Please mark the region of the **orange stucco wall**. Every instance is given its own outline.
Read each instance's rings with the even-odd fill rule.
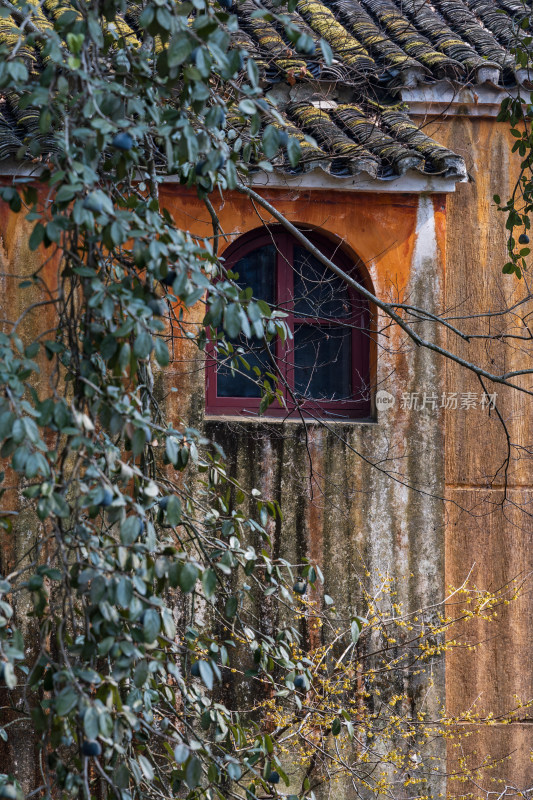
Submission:
[[[478,730],[472,725],[463,725],[472,735],[450,751],[454,758],[465,753],[472,765],[481,763],[485,755],[504,760],[489,770],[480,769],[477,785],[449,782],[451,794],[461,797],[469,791],[484,797],[482,789],[500,792],[507,785],[519,787],[532,786],[533,712],[519,705],[533,697],[533,607],[530,576],[533,570],[533,463],[530,456],[533,439],[533,405],[528,395],[489,384],[489,391],[498,393],[498,406],[513,446],[506,471],[507,437],[499,417],[476,409],[463,414],[449,410],[446,416],[446,490],[448,498],[446,536],[446,583],[458,586],[472,567],[472,580],[478,587],[495,589],[517,578],[526,581],[521,599],[499,609],[496,623],[479,623],[458,637],[461,642],[484,643],[472,651],[461,649],[449,653],[447,671],[447,700],[451,714],[471,705],[483,715],[494,715],[494,726]],[[430,123],[426,129],[443,143],[464,156],[472,180],[448,197],[446,306],[451,316],[462,317],[488,311],[500,312],[527,296],[530,286],[529,274],[521,281],[500,272],[506,258],[504,217],[492,200],[495,193],[505,201],[513,190],[519,174],[520,159],[511,153],[513,139],[506,124],[465,116]],[[447,344],[462,357],[496,373],[533,367],[533,349],[527,327],[532,305],[530,301],[511,314],[457,322],[466,332],[484,335],[497,332],[526,336],[524,340],[478,341],[463,342],[450,334]],[[479,392],[480,385],[475,376],[453,365],[446,366],[448,392]],[[515,707],[517,711],[512,724],[503,724],[501,717]],[[516,378],[516,384],[531,388],[530,377]]]

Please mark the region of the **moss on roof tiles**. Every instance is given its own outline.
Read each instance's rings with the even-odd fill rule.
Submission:
[[[52,22],[48,18],[43,12],[41,2],[38,0],[27,0],[27,5],[32,8],[33,19],[34,23],[38,26],[43,30],[52,28]]]
[[[494,35],[499,42],[505,47],[512,47],[516,39],[516,33],[511,18],[500,9],[494,0],[463,0],[470,9]]]
[[[333,122],[327,112],[307,104],[301,103],[291,105],[288,109],[290,116],[294,119],[318,141],[323,148],[333,156],[344,160],[352,173],[365,171],[376,178],[380,167],[379,158],[364,147],[356,142],[351,138]]]
[[[335,0],[334,7],[341,18],[345,20],[348,27],[359,40],[367,47],[369,51],[383,62],[384,66],[404,69],[421,67],[420,63],[407,53],[387,36],[374,22],[370,16],[356,0]]]
[[[426,172],[437,173],[447,173],[463,160],[452,151],[437,142],[426,134],[402,112],[386,110],[382,115],[383,124],[397,140],[404,143],[417,152],[424,156],[426,163]]]
[[[12,51],[16,46],[18,54],[24,58],[29,69],[37,62],[38,58],[37,51],[32,47],[26,45],[20,46],[21,37],[21,33],[19,28],[15,21],[10,18],[4,18],[0,17],[0,44],[6,45]]]
[[[44,0],[43,7],[45,12],[54,19],[56,19],[62,15],[65,11],[73,12],[79,20],[81,18],[81,13],[76,7],[76,6],[68,2],[62,2],[62,0]]]
[[[320,162],[325,166],[330,160],[327,153],[315,143],[309,140],[301,130],[291,123],[286,114],[281,115],[286,124],[282,127],[276,120],[270,123],[280,131],[284,131],[289,137],[294,138],[299,142],[301,153],[301,165],[303,166],[312,162]]]
[[[499,6],[504,10],[514,16],[522,17],[526,13],[531,13],[531,4],[527,4],[518,0],[497,0]]]
[[[331,111],[331,115],[334,120],[341,123],[359,143],[363,145],[383,162],[389,165],[396,174],[402,175],[409,169],[422,166],[425,156],[399,142],[380,128],[377,119],[371,119],[358,106],[351,104],[343,104]]]
[[[259,50],[263,50],[263,57],[270,55],[272,60],[281,71],[286,73],[290,71],[294,73],[300,72],[303,76],[307,74],[307,65],[305,60],[300,57],[295,57],[292,49],[284,40],[274,26],[263,18],[253,17],[252,13],[258,9],[251,0],[245,0],[238,8],[240,20],[256,41]]]
[[[335,17],[332,11],[318,0],[298,0],[297,7],[298,11],[314,30],[329,43],[335,54],[341,58],[348,65],[365,72],[374,71],[376,66],[374,61],[366,49],[355,37],[351,35]]]
[[[232,34],[232,46],[238,48],[246,50],[255,61],[260,71],[264,71],[268,64],[267,60],[263,58],[257,45],[253,38],[245,31],[241,28],[240,28]]]
[[[451,58],[443,52],[439,52],[426,37],[413,25],[396,5],[388,0],[363,0],[364,5],[383,27],[391,38],[399,44],[406,53],[419,61],[424,65],[440,74],[451,74],[462,71],[460,63]]]
[[[470,71],[487,65],[487,61],[469,44],[463,41],[456,31],[452,30],[438,11],[427,3],[419,0],[403,0],[403,10],[409,17],[411,21],[415,21],[417,28],[423,32],[439,51],[443,52],[451,58],[460,62]]]
[[[514,65],[514,58],[499,42],[491,31],[485,28],[480,22],[476,16],[468,7],[463,0],[434,0],[435,5],[442,14],[458,32],[462,36],[487,60],[494,62],[507,69]]]

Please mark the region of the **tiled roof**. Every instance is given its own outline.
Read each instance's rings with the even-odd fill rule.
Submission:
[[[433,140],[411,122],[406,107],[399,102],[400,88],[431,84],[445,78],[460,84],[481,84],[487,81],[507,86],[516,81],[511,47],[520,33],[517,22],[527,10],[521,0],[339,0],[298,0],[294,12],[264,0],[262,7],[288,16],[313,42],[306,55],[296,51],[276,19],[257,16],[258,5],[252,0],[236,0],[232,10],[239,19],[241,29],[233,40],[255,57],[262,74],[267,97],[276,104],[288,127],[288,132],[300,140],[303,154],[300,169],[311,169],[317,165],[337,176],[361,173],[387,180],[414,169],[423,174],[464,178],[465,168],[462,159]],[[37,111],[20,111],[16,97],[7,96],[0,99],[0,160],[10,157],[20,148],[37,119]],[[17,20],[0,17],[0,41],[17,43]],[[58,0],[45,0],[39,15],[41,25],[46,26],[59,8]],[[124,17],[124,32],[135,37],[135,11]],[[333,64],[326,64],[320,46],[321,37],[332,47]],[[27,50],[24,54],[31,65],[38,63],[36,51]],[[277,169],[289,169],[289,165],[281,160]]]

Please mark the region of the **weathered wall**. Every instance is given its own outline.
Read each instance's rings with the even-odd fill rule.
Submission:
[[[506,470],[507,438],[503,425],[494,412],[448,410],[446,418],[446,492],[449,499],[446,532],[446,584],[459,585],[473,566],[472,578],[479,587],[495,589],[518,577],[525,578],[533,571],[533,466],[531,457],[533,438],[531,397],[493,385],[487,389],[498,392],[498,406],[512,442],[511,458]],[[504,217],[491,198],[497,193],[506,201],[518,176],[519,159],[510,153],[513,139],[504,123],[464,116],[429,126],[428,131],[464,157],[473,180],[448,198],[446,305],[450,316],[461,317],[490,310],[499,311],[517,302],[527,290],[528,276],[521,282],[500,272],[506,259]],[[519,787],[532,786],[533,716],[531,709],[519,710],[512,725],[498,724],[498,717],[533,696],[533,662],[531,581],[521,599],[500,610],[497,623],[480,623],[462,636],[464,641],[484,643],[475,651],[453,651],[447,661],[447,695],[449,712],[458,714],[475,701],[478,712],[495,715],[495,727],[477,732],[460,745],[472,755],[472,763],[480,763],[485,753],[500,759],[512,753],[512,759],[479,777],[478,785],[500,792],[505,784],[490,783],[491,774]],[[450,334],[447,344],[468,361],[476,361],[493,373],[533,367],[533,353],[527,324],[532,308],[530,303],[509,314],[459,323],[469,332],[483,334],[498,332],[525,337],[489,344],[484,339],[465,343]],[[462,369],[447,365],[447,392],[480,392],[479,380]],[[464,794],[465,785],[449,783],[452,794]],[[517,384],[531,388],[531,379],[517,378]]]
[[[443,508],[440,499],[444,490],[444,447],[442,410],[429,408],[414,414],[400,406],[403,391],[442,395],[444,375],[431,352],[405,346],[404,337],[387,326],[377,337],[379,388],[390,391],[397,400],[393,410],[381,413],[379,422],[333,423],[328,428],[309,423],[306,433],[300,423],[204,418],[204,379],[201,359],[186,342],[175,341],[175,361],[164,377],[166,391],[173,387],[179,391],[167,397],[171,408],[175,401],[175,415],[191,421],[224,446],[235,474],[246,486],[256,486],[282,503],[284,522],[274,536],[275,552],[298,562],[305,554],[319,561],[325,575],[325,591],[337,597],[343,613],[366,613],[361,603],[359,582],[368,573],[376,588],[388,573],[395,581],[396,600],[407,612],[443,598],[444,580]],[[271,191],[266,197],[290,219],[304,227],[315,226],[342,239],[347,250],[356,253],[366,265],[378,296],[408,300],[437,312],[442,308],[444,287],[444,203],[441,197],[347,195],[339,192],[316,193]],[[432,665],[433,686],[428,692],[429,672],[404,679],[397,675],[399,693],[405,690],[415,699],[411,707],[401,709],[408,715],[424,709],[434,718],[444,700],[444,677],[441,661]],[[178,223],[198,234],[211,235],[209,216],[195,197],[182,189],[166,187],[164,201]],[[215,207],[229,239],[261,224],[248,200],[237,196]],[[433,797],[443,790],[441,780],[432,780]],[[444,770],[442,761],[436,759],[436,772]]]

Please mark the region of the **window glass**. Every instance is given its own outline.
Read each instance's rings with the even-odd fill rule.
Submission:
[[[346,284],[337,276],[304,248],[295,245],[293,262],[294,276],[294,313],[301,316],[328,318],[345,318],[350,316],[352,312],[352,303]]]
[[[229,340],[235,349],[242,348],[242,356],[250,367],[249,371],[237,355],[233,356],[238,366],[232,373],[231,359],[218,355],[219,365],[217,369],[217,397],[236,397],[257,398],[261,397],[261,390],[254,380],[258,377],[252,368],[257,367],[263,372],[269,369],[268,362],[262,344],[253,338],[248,339],[242,335],[238,338]],[[241,288],[251,287],[255,298],[264,300],[272,306],[276,301],[276,249],[274,245],[267,245],[249,252],[230,268],[239,275],[237,282]]]
[[[296,392],[308,399],[324,401],[349,399],[351,395],[351,329],[336,326],[296,325],[294,333],[294,383]]]
[[[270,304],[274,304],[276,300],[275,288],[276,274],[276,249],[274,245],[266,245],[266,246],[253,250],[247,254],[231,267],[232,271],[239,274],[238,283],[241,288],[251,287],[255,298],[263,300]]]
[[[261,391],[255,380],[259,378],[253,368],[258,367],[262,373],[272,369],[267,359],[262,342],[242,336],[237,339],[229,339],[235,350],[242,347],[242,356],[250,367],[250,370],[242,363],[237,352],[231,357],[224,358],[220,353],[218,357],[219,363],[217,370],[217,395],[221,397],[243,397],[252,398],[261,396]],[[232,375],[231,365],[232,360],[238,364]]]

